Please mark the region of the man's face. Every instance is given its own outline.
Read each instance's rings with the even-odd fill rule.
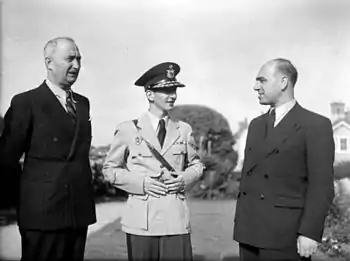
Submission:
[[[279,100],[282,93],[282,82],[281,75],[276,71],[273,63],[265,63],[260,70],[256,78],[256,82],[254,86],[254,90],[257,91],[260,104],[265,105],[269,105],[274,106]]]
[[[171,87],[167,88],[159,88],[154,90],[150,90],[150,95],[149,97],[155,106],[159,109],[163,111],[168,111],[174,107],[174,104],[177,98],[177,89],[176,87],[174,88]]]
[[[61,40],[58,44],[55,51],[52,56],[49,65],[49,70],[51,71],[53,79],[55,80],[58,85],[66,87],[70,87],[77,79],[81,66],[81,56],[78,48],[73,42]]]

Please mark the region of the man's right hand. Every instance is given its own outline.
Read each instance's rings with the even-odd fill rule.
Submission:
[[[166,195],[166,194],[168,191],[167,186],[164,184],[156,180],[149,177],[145,177],[143,185],[145,193],[155,197],[160,197],[160,195]]]

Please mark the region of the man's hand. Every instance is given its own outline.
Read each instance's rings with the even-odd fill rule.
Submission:
[[[168,190],[169,193],[172,194],[179,192],[183,192],[184,191],[185,183],[183,176],[180,173],[176,172],[171,172],[171,175],[175,178],[167,180],[163,183],[167,186]]]
[[[145,193],[155,197],[160,197],[160,195],[166,195],[166,194],[168,191],[167,186],[164,184],[160,182],[149,177],[145,177],[143,185]]]
[[[297,244],[298,254],[302,257],[309,257],[316,252],[317,247],[318,245],[317,241],[314,240],[304,236],[300,235],[297,240]]]

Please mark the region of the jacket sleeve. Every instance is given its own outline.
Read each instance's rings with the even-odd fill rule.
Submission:
[[[186,166],[183,176],[185,180],[185,188],[186,190],[192,187],[197,180],[201,177],[205,168],[204,164],[201,162],[195,146],[195,142],[193,137],[192,128],[188,125],[189,130],[188,131],[186,135],[186,151],[187,149],[186,158],[187,163]]]
[[[9,169],[17,168],[20,159],[23,154],[29,145],[30,141],[30,135],[32,120],[32,115],[31,111],[30,100],[22,94],[13,97],[10,106],[5,115],[4,120],[4,129],[2,134],[0,138],[0,164],[2,168]]]
[[[145,176],[141,174],[137,173],[130,173],[127,167],[128,153],[128,138],[126,129],[124,124],[120,124],[117,128],[109,151],[106,157],[104,162],[102,171],[104,178],[108,181],[113,185],[129,193],[136,194],[144,194],[143,181]]]
[[[325,121],[321,121],[314,125],[306,131],[306,153],[307,161],[308,183],[304,211],[298,233],[319,242],[320,242],[322,237],[325,219],[334,196],[333,170],[334,154],[334,145],[333,132],[331,122],[327,119],[322,119]]]

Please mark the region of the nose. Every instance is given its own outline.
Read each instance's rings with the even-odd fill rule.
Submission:
[[[74,59],[72,63],[73,64],[73,68],[78,69],[80,69],[80,61],[78,59]]]
[[[258,82],[256,82],[253,87],[254,92],[255,91],[259,91],[261,87],[260,83]]]

